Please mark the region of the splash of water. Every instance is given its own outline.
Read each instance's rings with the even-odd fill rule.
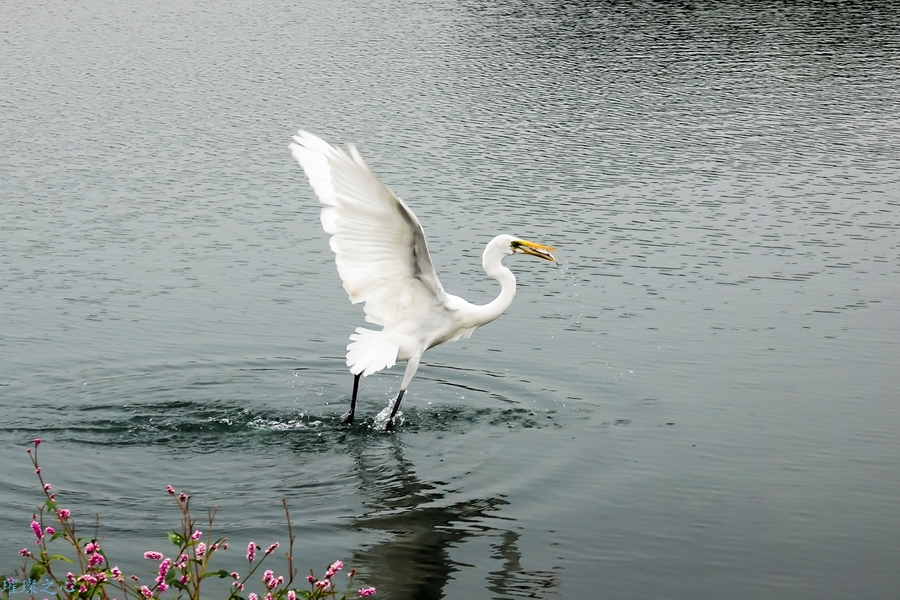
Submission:
[[[389,404],[376,415],[373,421],[373,429],[383,429],[386,425],[390,417],[391,412],[396,401],[396,396]],[[398,425],[402,423],[402,418],[403,412],[399,410],[395,417],[395,425]]]
[[[564,261],[557,260],[556,263],[559,273],[559,280],[564,280],[570,278],[569,274],[570,266],[568,262]]]

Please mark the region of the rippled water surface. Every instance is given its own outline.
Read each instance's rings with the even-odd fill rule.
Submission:
[[[383,2],[14,2],[4,3],[0,25],[0,420],[0,572],[9,572],[32,537],[28,524],[40,495],[23,447],[39,434],[44,474],[83,524],[98,512],[107,552],[117,564],[144,575],[143,550],[162,548],[179,515],[163,489],[168,483],[193,494],[195,508],[219,505],[218,528],[237,548],[218,565],[242,569],[244,545],[286,540],[281,498],[291,506],[300,571],[342,558],[384,599],[493,598],[897,598],[900,477],[900,8],[888,2],[569,3],[387,0]],[[431,349],[411,386],[396,434],[383,435],[371,423],[399,387],[399,368],[362,380],[361,423],[340,426],[352,383],[342,359],[348,336],[363,320],[340,286],[312,193],[286,145],[300,126],[337,143],[355,142],[378,174],[419,214],[444,287],[475,302],[488,302],[498,288],[481,270],[480,249],[496,233],[507,232],[559,247],[560,268],[522,256],[506,260],[519,279],[518,296],[508,313],[466,341]]]

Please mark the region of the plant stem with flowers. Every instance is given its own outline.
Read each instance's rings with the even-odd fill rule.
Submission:
[[[170,531],[167,538],[177,549],[172,558],[161,552],[149,550],[143,554],[145,559],[159,562],[153,583],[141,584],[139,577],[132,575],[128,577],[116,566],[111,567],[97,537],[96,526],[94,538],[78,537],[75,522],[69,509],[59,508],[56,495],[44,480],[37,456],[40,439],[36,437],[32,447],[27,450],[45,496],[45,502],[34,515],[30,526],[36,538],[37,555],[26,548],[19,552],[27,560],[18,572],[25,582],[11,577],[0,580],[0,600],[7,600],[11,594],[26,590],[34,600],[35,594],[54,596],[59,600],[109,600],[110,594],[120,592],[125,599],[141,600],[160,599],[165,592],[171,592],[173,600],[199,600],[202,580],[212,577],[234,579],[227,600],[260,600],[260,596],[250,591],[245,598],[242,594],[263,562],[280,546],[278,542],[271,544],[257,561],[257,553],[262,548],[251,541],[247,549],[248,573],[242,578],[238,572],[210,569],[210,560],[215,553],[228,549],[228,538],[213,538],[211,533],[217,508],[208,510],[207,534],[196,528],[197,520],[190,514],[190,496],[178,492],[170,485],[165,489],[176,501],[181,512],[180,532]],[[282,500],[288,524],[287,579],[267,569],[262,577],[264,600],[317,600],[327,598],[345,600],[355,597],[367,597],[375,594],[375,588],[362,588],[353,593],[350,589],[356,570],[350,570],[346,590],[340,597],[333,579],[343,567],[342,561],[331,562],[322,579],[317,579],[311,570],[307,579],[311,589],[303,590],[293,588],[296,570],[293,566],[293,546],[295,539],[286,502]],[[61,538],[75,551],[75,561],[61,554],[51,554],[49,545]],[[69,570],[63,578],[54,570],[60,563],[68,563],[77,574]],[[37,590],[37,584],[43,579],[43,589]],[[55,523],[59,529],[50,524],[45,524],[45,520]]]

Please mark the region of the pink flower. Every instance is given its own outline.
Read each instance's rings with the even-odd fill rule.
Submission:
[[[174,488],[170,485],[167,485],[166,487],[166,491],[170,494],[174,495],[176,492]]]
[[[43,534],[40,524],[36,520],[31,522],[31,527],[38,540],[42,540]]]
[[[287,596],[288,600],[296,600],[296,594],[293,590],[289,590]]]
[[[312,584],[313,583],[316,581],[315,577],[311,574],[307,576],[307,578],[308,582]]]
[[[272,570],[267,570],[264,572],[263,581],[264,583],[268,584],[268,582],[274,578],[274,574]]]
[[[38,468],[35,469],[35,474],[40,474],[42,470],[39,466]]]
[[[111,569],[111,573],[114,578],[118,581],[123,581],[124,577],[120,569],[116,566],[115,566]]]
[[[247,551],[247,560],[251,562],[255,560],[256,551],[259,547],[255,543],[251,541],[248,546]]]
[[[46,491],[50,491],[51,487],[51,485],[49,484],[45,484],[43,488],[45,492]]]
[[[51,526],[47,526],[45,529],[45,533],[48,535],[52,535],[56,533],[55,529]]]
[[[185,493],[181,493],[178,497],[179,502],[185,502],[188,498],[188,497]]]
[[[280,545],[279,542],[275,542],[267,548],[265,554],[268,555],[270,554]]]
[[[19,551],[19,554],[24,557],[31,557],[33,556],[32,552],[27,549],[28,548],[23,548],[23,549]]]
[[[177,580],[182,584],[186,584],[189,579],[189,575],[188,574],[184,574]]]
[[[235,571],[230,574],[233,579],[237,580],[239,577],[239,573]]]
[[[321,581],[316,582],[315,586],[318,588],[326,588],[330,585],[330,581],[323,580]]]
[[[259,598],[256,593],[252,593],[248,594],[248,600],[259,600]]]
[[[141,586],[140,590],[142,594],[146,597],[152,597],[152,592],[149,587],[145,586]]]
[[[371,588],[366,588],[360,589],[358,593],[360,597],[365,597],[372,596],[376,594],[376,589],[373,587],[369,587]]]
[[[172,564],[172,559],[167,558],[160,564],[158,572],[160,577],[164,578],[166,574],[169,570]]]
[[[71,515],[71,511],[68,509],[59,509],[57,512],[58,517],[63,520],[68,519]]]
[[[41,439],[39,438],[34,438],[34,445],[36,446],[40,444],[41,443]]]
[[[198,540],[202,536],[202,532],[198,530],[197,530],[193,532],[191,536],[191,540],[194,541]]]
[[[197,544],[196,551],[196,555],[199,557],[203,557],[206,552],[206,547],[205,543],[201,542]]]
[[[265,600],[273,600],[273,597],[271,593],[267,593],[264,599]]]
[[[90,554],[96,551],[98,547],[98,545],[94,542],[90,542],[84,546],[84,553],[86,554]]]
[[[158,561],[163,559],[163,555],[161,552],[153,551],[148,551],[144,553],[144,558],[150,560],[156,560]]]
[[[93,553],[89,558],[89,565],[93,567],[93,566],[97,566],[101,564],[104,560],[102,555],[98,553]]]
[[[343,562],[338,560],[332,563],[329,567],[325,575],[325,578],[329,579],[333,577],[336,573],[340,571],[343,566]]]

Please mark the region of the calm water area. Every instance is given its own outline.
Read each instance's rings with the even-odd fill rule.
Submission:
[[[111,562],[146,577],[145,550],[163,550],[180,514],[165,485],[190,493],[196,512],[219,505],[215,529],[232,541],[217,567],[244,570],[246,543],[288,542],[281,499],[290,505],[300,574],[342,558],[383,600],[548,598],[649,599],[897,599],[900,593],[900,5],[892,2],[633,2],[522,0],[109,1],[7,0],[0,13],[0,574],[20,565],[19,549],[34,546],[29,522],[42,497],[24,448],[38,435],[44,475],[87,533],[96,513]],[[351,142],[421,219],[443,287],[476,303],[491,301],[500,288],[481,270],[481,249],[495,234],[508,233],[558,247],[559,266],[520,255],[506,260],[518,277],[518,296],[506,314],[467,340],[429,350],[406,396],[395,434],[377,431],[372,420],[399,389],[401,367],[363,379],[357,425],[341,426],[353,381],[342,359],[350,333],[364,321],[341,287],[313,193],[287,147],[299,127],[342,145]]]

